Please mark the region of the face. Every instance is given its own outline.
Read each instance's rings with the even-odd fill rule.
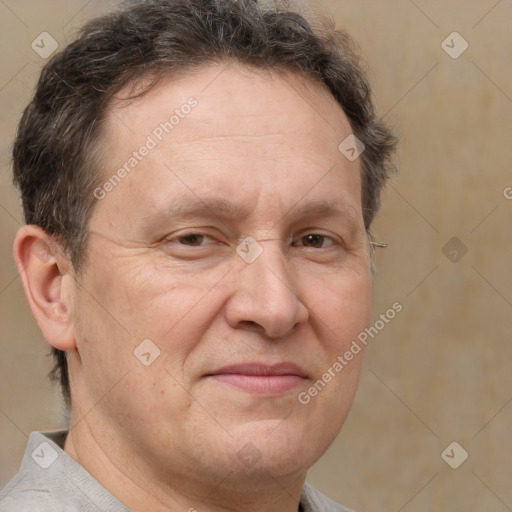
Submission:
[[[363,355],[357,354],[340,371],[332,368],[369,321],[371,293],[367,238],[363,224],[359,160],[349,161],[337,148],[352,131],[344,113],[326,89],[292,74],[273,74],[232,64],[207,67],[173,84],[162,84],[133,103],[113,106],[104,126],[105,182],[95,193],[98,199],[91,218],[87,263],[76,292],[74,329],[79,356],[70,360],[75,419],[87,414],[84,421],[100,432],[105,451],[118,450],[150,471],[173,479],[218,480],[234,471],[238,481],[269,473],[276,477],[304,473],[329,446],[343,425],[355,392]],[[307,392],[316,383],[317,392]]]

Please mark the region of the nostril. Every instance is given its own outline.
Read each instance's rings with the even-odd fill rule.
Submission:
[[[258,322],[244,320],[240,322],[240,327],[248,330],[253,331],[259,332],[264,331],[264,327],[257,323]]]

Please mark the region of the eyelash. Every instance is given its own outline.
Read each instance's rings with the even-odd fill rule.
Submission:
[[[187,233],[182,234],[165,239],[162,243],[175,243],[183,247],[195,247],[197,248],[204,247],[211,244],[200,245],[198,246],[183,244],[180,243],[179,240],[184,238],[193,236],[206,237],[213,239],[215,238],[213,236],[208,234],[199,232],[192,231]],[[299,237],[300,242],[307,236],[312,236],[323,237],[323,239],[330,239],[332,243],[327,247],[320,247],[315,249],[327,249],[336,245],[342,245],[336,241],[334,237],[321,233],[313,232],[307,232]],[[298,247],[304,247],[302,244]],[[313,247],[305,247],[308,248],[315,248]]]

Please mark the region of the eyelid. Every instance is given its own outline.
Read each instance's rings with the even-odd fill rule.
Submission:
[[[303,231],[299,234],[294,236],[291,232],[287,240],[291,240],[292,244],[296,240],[300,240],[304,237],[308,235],[316,235],[331,239],[334,243],[328,247],[336,245],[343,245],[343,240],[339,237],[332,234],[328,234],[318,230],[312,229],[307,230]]]
[[[196,229],[189,229],[181,232],[179,231],[167,236],[160,241],[161,244],[168,243],[176,243],[176,245],[183,247],[191,247],[196,249],[217,243],[226,243],[222,241],[222,236],[209,233],[207,228],[198,228]],[[290,233],[288,237],[286,238],[285,243],[290,245],[299,241],[304,237],[308,235],[314,235],[321,236],[332,241],[331,245],[325,248],[332,247],[336,245],[344,245],[344,241],[338,236],[332,233],[326,233],[319,229],[311,228],[309,229],[301,230],[298,234]],[[178,239],[192,235],[196,235],[209,238],[216,241],[197,246],[188,245],[179,243]],[[240,242],[247,237],[243,236],[237,241]],[[302,245],[299,246],[301,247],[309,248]],[[267,241],[270,239],[260,240],[263,241]]]
[[[191,230],[185,232],[173,234],[173,235],[165,237],[162,241],[162,243],[175,242],[180,245],[187,247],[187,244],[179,244],[179,239],[189,236],[197,235],[203,237],[208,238],[217,242],[220,242],[215,236],[204,231],[198,230]],[[194,247],[202,247],[202,245]],[[209,245],[208,243],[203,245]],[[192,247],[194,246],[189,246]]]

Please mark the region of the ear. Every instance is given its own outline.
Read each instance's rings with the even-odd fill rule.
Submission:
[[[14,257],[26,296],[33,314],[46,341],[55,348],[64,351],[76,348],[73,327],[73,300],[75,285],[71,262],[53,238],[36,225],[26,225],[18,230],[14,243]]]

